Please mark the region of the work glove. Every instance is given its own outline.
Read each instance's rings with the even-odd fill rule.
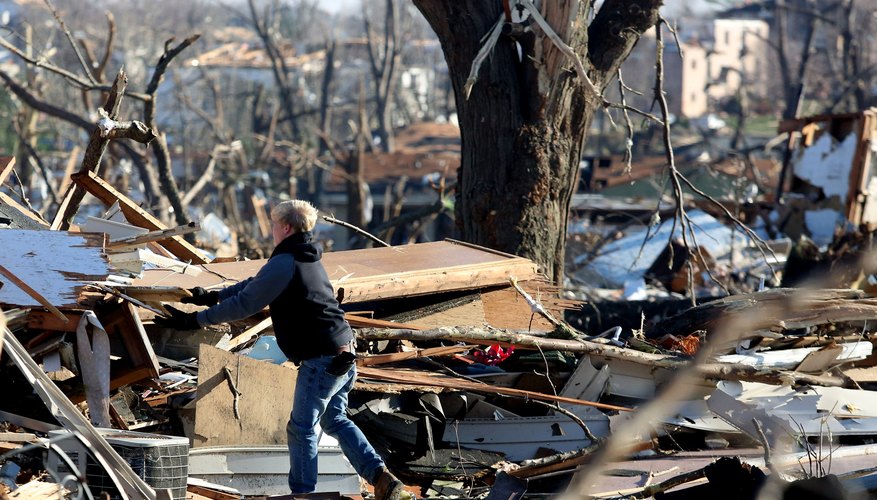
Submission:
[[[188,290],[192,294],[191,297],[185,297],[180,300],[181,303],[185,303],[206,306],[211,306],[217,304],[219,301],[219,295],[218,291],[208,291],[201,287],[196,287]]]
[[[170,314],[171,318],[155,317],[154,322],[157,325],[167,328],[172,328],[178,330],[196,330],[201,328],[201,327],[197,320],[197,313],[193,312],[189,313],[182,311],[171,306],[166,305],[165,308]]]

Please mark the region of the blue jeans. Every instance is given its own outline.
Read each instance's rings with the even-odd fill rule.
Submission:
[[[303,361],[299,367],[293,404],[287,429],[290,460],[289,484],[292,494],[315,492],[318,474],[317,467],[318,436],[315,429],[318,422],[323,431],[338,440],[341,450],[359,475],[373,484],[377,472],[385,464],[358,427],[347,417],[348,393],[353,387],[356,376],[355,364],[343,376],[334,376],[325,371],[334,356],[323,356]]]

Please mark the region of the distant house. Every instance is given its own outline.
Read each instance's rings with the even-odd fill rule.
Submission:
[[[679,46],[674,44],[665,50],[665,86],[670,112],[683,117],[698,117],[710,112],[708,95],[705,89],[709,80],[708,50],[696,42],[683,43],[681,48],[685,58],[679,56]]]
[[[748,91],[756,96],[766,96],[770,75],[768,71],[768,54],[769,24],[763,20],[745,19],[716,19],[714,23],[712,49],[708,57],[710,86],[708,94],[711,100],[720,101],[734,96],[742,84],[745,84]]]
[[[721,18],[710,20],[681,19],[678,31],[678,45],[675,37],[664,37],[664,87],[670,112],[679,117],[695,118],[716,110],[717,106],[734,97],[743,82],[752,97],[766,97],[769,82],[767,42],[769,35],[769,25],[763,20]],[[650,89],[654,87],[656,43],[654,32],[649,32],[640,39],[634,50],[622,66],[622,75],[627,85],[643,92],[644,96],[627,95],[628,102],[641,109],[649,109],[654,98]]]
[[[204,68],[219,74],[226,94],[241,95],[254,92],[253,87],[258,85],[269,89],[276,84],[270,60],[260,39],[251,31],[239,28],[225,28],[217,38],[224,42],[198,54],[187,61],[186,79],[199,79]],[[403,62],[397,69],[394,126],[402,126],[408,123],[432,119],[438,106],[436,88],[450,87],[438,40],[432,39],[405,41],[409,50],[404,53]],[[332,87],[333,105],[346,104],[355,106],[361,82],[366,82],[365,92],[368,99],[373,95],[369,82],[372,77],[366,37],[337,40]],[[300,44],[282,43],[277,47],[291,79],[295,81],[295,89],[309,106],[315,106],[319,99],[327,54],[325,47],[311,47]]]

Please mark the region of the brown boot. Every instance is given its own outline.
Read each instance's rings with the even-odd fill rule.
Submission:
[[[397,478],[385,467],[382,467],[374,482],[375,500],[408,500],[411,496],[404,489],[404,484]]]

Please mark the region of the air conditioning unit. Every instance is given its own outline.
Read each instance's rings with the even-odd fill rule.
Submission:
[[[101,428],[97,430],[112,447],[130,466],[135,473],[147,484],[155,489],[170,489],[174,500],[185,500],[188,473],[189,443],[188,438],[121,430]],[[67,430],[50,431],[48,436],[70,459],[86,478],[88,486],[95,498],[105,491],[113,500],[121,498],[113,482],[96,459],[87,452],[83,444]],[[58,453],[50,449],[47,453],[46,465],[49,470],[63,476],[72,472]],[[70,436],[66,439],[60,439],[66,435]]]

